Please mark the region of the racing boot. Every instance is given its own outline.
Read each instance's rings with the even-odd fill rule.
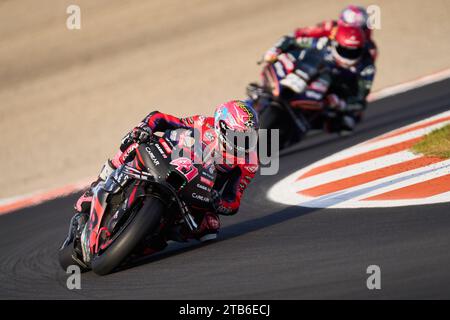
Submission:
[[[200,224],[197,231],[191,232],[185,224],[180,224],[173,227],[170,232],[168,236],[168,240],[179,242],[186,242],[191,239],[195,239],[199,241],[204,242],[216,239],[220,226],[220,220],[218,216],[214,213],[209,212],[204,215]]]
[[[220,228],[220,220],[218,215],[214,213],[210,212],[209,212],[205,214],[201,223],[198,230],[194,235],[195,239],[200,240],[198,241],[205,242],[210,241],[216,239]]]
[[[82,195],[77,201],[74,206],[75,211],[79,213],[84,213],[89,214],[93,195],[93,190],[101,181],[105,181],[108,177],[116,168],[110,159],[103,166],[100,173],[98,177]]]

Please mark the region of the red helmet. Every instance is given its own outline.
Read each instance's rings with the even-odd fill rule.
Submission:
[[[358,62],[362,55],[364,49],[365,43],[365,35],[362,29],[358,27],[354,27],[339,25],[334,36],[334,39],[332,47],[332,53],[335,60],[340,66],[348,68],[354,65]]]
[[[244,155],[256,149],[258,138],[259,120],[256,112],[247,102],[236,100],[235,100],[224,103],[216,108],[214,116],[214,124],[215,130],[220,142],[219,146],[224,147],[223,151],[233,156],[237,151],[237,155]]]
[[[338,21],[339,24],[342,25],[353,27],[367,28],[368,15],[366,9],[360,6],[353,5],[349,5],[342,10]]]

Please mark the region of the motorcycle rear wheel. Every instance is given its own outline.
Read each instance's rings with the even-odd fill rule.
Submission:
[[[285,147],[291,136],[291,125],[290,121],[289,116],[286,111],[282,110],[282,108],[275,105],[268,105],[265,109],[261,111],[260,117],[261,129],[265,129],[269,130],[267,140],[267,148],[270,152],[272,143],[271,134],[270,130],[275,129],[279,129],[279,151]],[[278,150],[274,151],[277,152]]]
[[[161,200],[153,197],[150,197],[145,200],[143,205],[133,217],[130,217],[130,220],[113,236],[113,240],[105,250],[94,255],[91,261],[91,267],[93,272],[99,275],[105,275],[110,273],[124,261],[125,259],[144,238],[148,234],[153,232],[158,226],[164,209],[164,205]]]

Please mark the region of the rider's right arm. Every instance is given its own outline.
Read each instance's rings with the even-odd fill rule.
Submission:
[[[282,38],[277,42],[273,48],[276,48],[280,52],[286,52],[297,49],[303,50],[310,49],[314,49],[321,50],[328,42],[328,38],[324,37],[319,38],[311,37],[302,37],[296,38],[291,35],[287,35]]]
[[[311,48],[315,47],[319,38],[329,38],[337,24],[335,20],[330,20],[319,23],[315,26],[311,27],[298,28],[291,33],[281,38],[274,46],[282,52],[286,52],[293,48]]]
[[[331,35],[332,31],[337,24],[337,22],[333,20],[327,20],[329,21],[324,21],[314,26],[299,28],[294,31],[294,35],[297,39],[306,37],[313,38],[328,37]]]
[[[293,48],[297,47],[296,40],[293,34],[289,34],[291,35],[286,35],[279,39],[270,50],[272,50],[280,52],[286,52]]]
[[[142,122],[144,124],[150,127],[153,132],[162,132],[168,130],[173,130],[181,128],[187,128],[191,127],[190,123],[185,119],[181,119],[177,117],[167,114],[162,113],[158,111],[154,111],[149,114]]]
[[[296,48],[297,48],[297,44],[294,36],[292,35],[287,35],[279,39],[269,50],[268,49],[264,55],[263,60],[267,62],[274,62],[278,57],[281,53],[284,53]]]

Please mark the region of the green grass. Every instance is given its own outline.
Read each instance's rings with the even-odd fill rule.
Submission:
[[[412,149],[413,152],[435,157],[443,158],[445,159],[450,158],[450,124],[438,129],[433,131],[427,135],[420,141],[413,146]]]

